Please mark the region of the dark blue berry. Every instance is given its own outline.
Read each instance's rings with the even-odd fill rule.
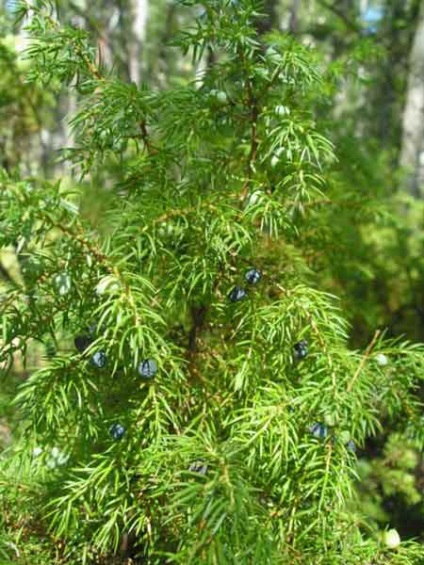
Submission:
[[[207,471],[208,467],[206,464],[200,461],[195,461],[197,462],[192,463],[189,468],[189,471],[203,475],[205,475]]]
[[[304,359],[308,354],[307,341],[305,340],[301,340],[293,346],[295,358],[299,360]]]
[[[110,435],[115,439],[117,440],[121,439],[124,435],[126,431],[124,426],[118,423],[117,423],[110,425],[109,431]]]
[[[91,357],[91,361],[94,366],[98,368],[102,368],[105,367],[107,360],[106,354],[102,351],[98,351]]]
[[[254,268],[248,270],[245,274],[245,280],[250,284],[257,284],[260,280],[262,276],[261,272]]]
[[[140,364],[138,368],[138,371],[141,376],[148,379],[154,377],[157,372],[157,366],[156,362],[152,359],[144,359]]]
[[[228,296],[229,300],[232,302],[236,302],[241,300],[247,295],[246,291],[243,288],[235,286],[231,291]]]
[[[76,349],[81,353],[82,353],[90,346],[93,341],[93,340],[90,336],[86,335],[79,335],[75,337],[74,342]]]
[[[328,434],[328,428],[324,425],[321,423],[314,423],[310,428],[310,432],[316,437],[320,439],[324,439]]]
[[[353,452],[354,454],[356,451],[356,445],[353,440],[350,440],[347,444],[347,449]]]

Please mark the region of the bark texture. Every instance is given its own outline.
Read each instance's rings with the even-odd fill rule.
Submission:
[[[139,85],[141,80],[142,58],[142,51],[145,41],[148,16],[148,0],[132,0],[131,4],[133,20],[132,29],[132,40],[129,49],[129,70],[130,80]]]
[[[409,73],[402,127],[402,142],[400,164],[406,169],[405,189],[411,194],[417,197],[424,197],[423,187],[424,183],[424,2],[421,7],[417,26],[411,52]]]

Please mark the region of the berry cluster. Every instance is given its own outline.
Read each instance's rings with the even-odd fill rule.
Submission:
[[[76,336],[74,342],[76,349],[81,353],[85,352],[95,340],[96,327],[92,324],[86,333]],[[138,373],[143,379],[148,380],[152,379],[156,374],[158,369],[156,361],[150,358],[146,358],[141,361],[137,368]],[[303,339],[293,345],[294,358],[298,361],[305,359],[308,354],[308,344],[307,340]],[[321,440],[325,439],[329,434],[328,427],[320,422],[316,422],[310,426],[309,431],[315,437]],[[91,357],[90,361],[93,366],[100,369],[105,367],[107,362],[107,357],[105,352],[100,350],[94,353]],[[261,272],[255,268],[250,268],[245,274],[245,280],[248,284],[253,285],[257,284],[262,278]],[[125,427],[119,423],[115,423],[110,426],[109,431],[110,436],[116,440],[122,439],[126,432]],[[246,290],[239,286],[235,286],[228,295],[230,302],[238,302],[247,296]],[[196,461],[190,465],[189,471],[203,475],[205,475],[207,470],[207,466],[204,462]],[[350,451],[355,452],[356,448],[354,441],[350,440],[346,445]]]
[[[305,340],[301,340],[293,346],[295,359],[301,360],[307,357],[308,353],[308,342]],[[255,285],[260,281],[262,277],[262,273],[255,268],[251,268],[245,272],[245,281],[251,285]],[[229,300],[232,302],[237,302],[242,300],[247,296],[247,292],[244,288],[239,286],[235,286],[228,295]]]
[[[84,334],[78,335],[75,337],[74,342],[75,347],[79,353],[84,353],[96,339],[96,325],[91,325]],[[94,353],[91,357],[90,361],[93,366],[97,368],[105,368],[107,361],[107,357],[105,352],[100,350]]]
[[[237,302],[241,300],[247,296],[247,291],[243,288],[239,286],[235,286],[229,293],[228,297],[231,302]],[[261,279],[262,275],[260,271],[254,268],[250,268],[245,274],[245,281],[251,285],[257,284]]]
[[[312,424],[309,428],[310,433],[315,437],[321,440],[325,439],[329,434],[329,430],[327,426],[319,422],[315,422],[317,423]],[[356,445],[353,440],[349,440],[346,444],[348,450],[354,453],[356,452]]]
[[[92,324],[85,333],[76,336],[74,340],[75,347],[79,353],[84,353],[92,344],[96,338],[96,326]],[[146,358],[141,361],[137,368],[137,371],[142,378],[146,380],[152,379],[156,374],[158,370],[157,364],[154,359]],[[92,355],[89,362],[96,368],[101,369],[105,367],[107,363],[107,357],[105,351],[99,350]],[[109,433],[112,438],[119,441],[125,435],[126,431],[125,427],[119,423],[113,423],[109,429]]]
[[[293,345],[294,358],[298,361],[305,359],[308,355],[308,340],[303,339]],[[321,423],[314,423],[309,429],[313,436],[319,439],[325,439],[329,433],[328,427]],[[247,296],[247,293],[245,289],[239,286],[235,286],[228,295],[229,300],[232,302],[238,302]],[[250,268],[245,274],[245,281],[252,285],[256,284],[260,281],[262,276],[261,272],[254,268]],[[199,472],[203,475],[206,470],[203,473],[204,466],[200,463],[193,463],[190,467],[190,471]],[[356,452],[356,445],[351,439],[347,444],[347,448],[352,452]]]

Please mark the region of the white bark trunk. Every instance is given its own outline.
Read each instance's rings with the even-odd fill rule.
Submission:
[[[360,13],[362,17],[364,16],[369,4],[368,0],[360,0],[360,4],[359,5],[360,9]]]
[[[415,196],[424,197],[424,162],[423,158],[424,154],[424,2],[421,8],[410,57],[410,65],[406,99],[403,117],[403,132],[400,165],[406,169],[405,189]]]
[[[133,18],[132,31],[132,35],[129,52],[129,73],[131,81],[139,85],[141,80],[142,56],[142,51],[145,41],[148,16],[148,0],[132,0],[131,5]]]

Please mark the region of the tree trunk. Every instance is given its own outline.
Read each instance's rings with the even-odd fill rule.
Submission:
[[[131,4],[133,21],[132,19],[132,34],[129,47],[129,72],[130,80],[139,85],[141,80],[142,56],[142,51],[146,36],[146,32],[148,16],[148,0],[132,0]]]
[[[417,197],[423,197],[422,187],[424,178],[424,135],[424,4],[422,4],[410,56],[410,64],[405,106],[403,116],[403,130],[400,163],[406,170],[406,177],[404,187],[409,193]]]
[[[289,30],[294,35],[298,33],[299,25],[299,13],[301,5],[301,0],[292,0],[290,11]]]
[[[263,3],[263,9],[259,10],[265,15],[257,22],[257,30],[260,36],[264,34],[271,31],[272,29],[279,28],[278,21],[278,4],[277,0],[265,0]]]

